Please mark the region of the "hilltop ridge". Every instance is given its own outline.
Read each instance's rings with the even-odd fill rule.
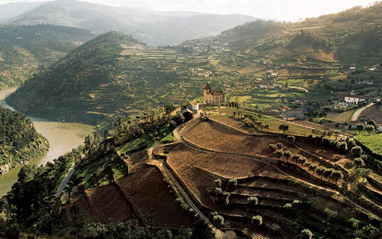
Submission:
[[[86,2],[70,0],[72,1],[59,1],[47,2],[33,9],[18,16],[8,20],[7,23],[20,25],[49,24],[82,28],[100,34],[111,31],[120,31],[132,36],[150,45],[165,45],[178,44],[185,40],[210,36],[217,35],[222,31],[255,19],[254,17],[243,15],[222,15],[212,14],[190,13],[183,14],[178,12],[163,12],[149,11],[145,9],[123,8],[114,7]]]

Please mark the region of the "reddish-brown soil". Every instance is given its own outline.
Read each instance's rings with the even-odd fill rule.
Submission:
[[[146,223],[151,219],[154,219],[155,226],[161,228],[170,228],[174,229],[182,227],[193,227],[193,221],[192,216],[180,208],[180,207],[175,201],[175,195],[171,194],[168,185],[163,180],[161,173],[154,167],[145,168],[139,169],[134,173],[123,179],[118,182],[124,192],[134,206],[143,217]]]
[[[115,184],[104,186],[92,190],[88,190],[77,198],[73,199],[69,206],[64,209],[70,209],[70,206],[76,205],[80,208],[87,218],[90,220],[100,221],[102,223],[108,223],[110,219],[115,222],[123,222],[129,220],[136,219],[134,216],[134,212],[132,207],[123,197],[120,193]],[[71,216],[69,211],[68,216]]]
[[[71,215],[72,217],[70,210],[73,205],[75,205],[79,208],[81,213],[83,213],[83,214],[87,220],[91,220],[90,221],[95,219],[95,216],[91,206],[87,198],[84,194],[81,194],[81,195],[73,199],[71,199],[69,204],[63,207],[65,208],[62,209],[66,210],[66,213],[69,219],[71,219]]]
[[[245,126],[245,123],[242,121],[237,120],[227,117],[219,115],[213,115],[209,117],[213,120],[218,121],[224,124],[226,124],[233,127],[237,129],[239,129],[251,134],[256,132],[255,128]]]
[[[265,155],[269,153],[268,144],[274,144],[280,141],[282,139],[276,138],[253,136],[247,136],[244,134],[240,134],[238,131],[229,129],[215,122],[203,122],[190,129],[186,127],[181,133],[185,140],[190,141],[190,142],[202,147],[218,151],[252,155]]]
[[[115,222],[122,222],[137,219],[143,227],[140,216],[141,215],[145,224],[153,219],[153,227],[176,229],[183,227],[193,228],[193,218],[191,214],[182,210],[175,200],[177,198],[169,191],[171,190],[163,180],[163,178],[159,171],[154,167],[137,168],[135,173],[130,174],[125,178],[118,181],[117,184],[112,184],[92,190],[88,190],[77,198],[71,199],[71,203],[64,207],[69,218],[71,217],[70,210],[71,206],[76,205],[82,210],[88,220],[100,221],[102,223],[108,223],[110,219]]]
[[[262,215],[264,222],[265,228],[283,233],[290,233],[287,227],[294,223],[298,223],[304,227],[319,223],[327,217],[326,210],[330,209],[338,212],[339,218],[346,219],[361,215],[355,210],[349,212],[349,205],[336,189],[338,187],[334,183],[319,179],[316,175],[305,168],[301,169],[296,165],[285,163],[285,158],[278,159],[275,153],[272,153],[268,146],[279,142],[283,143],[283,150],[288,150],[295,154],[299,153],[304,156],[310,161],[326,167],[336,167],[331,159],[335,154],[340,156],[339,163],[345,163],[349,160],[345,155],[319,145],[315,145],[304,142],[298,145],[289,143],[285,138],[273,135],[248,135],[235,129],[231,129],[216,122],[202,122],[195,120],[188,125],[184,127],[180,134],[186,142],[163,147],[158,154],[167,154],[167,162],[190,191],[203,205],[219,212],[226,220],[225,227],[232,229],[238,229],[250,236],[254,235],[253,228],[249,222],[252,215]],[[215,190],[214,179],[219,178],[240,178],[237,186],[233,188],[223,188],[231,193],[228,206],[220,205],[211,192]],[[254,207],[247,207],[247,199],[250,195],[258,197],[259,205]],[[344,231],[348,230],[346,226],[328,225],[329,230],[333,230],[340,235]],[[295,203],[291,208],[286,208],[285,203],[291,203],[296,200],[303,202],[304,204]],[[308,215],[297,215],[302,206],[306,208]],[[232,119],[227,119],[225,123],[240,127],[237,122],[231,122]],[[250,172],[254,174],[254,178],[248,178]],[[286,234],[286,238],[291,238],[295,236]],[[341,228],[341,232],[334,228]]]
[[[129,155],[130,159],[129,160],[129,172],[135,172],[136,170],[137,169],[143,167],[148,159],[147,151],[146,150],[142,150],[137,152],[136,152]]]
[[[293,144],[291,144],[283,138],[275,136],[249,136],[236,130],[230,129],[215,122],[199,122],[201,123],[192,122],[192,125],[185,127],[181,133],[185,141],[189,142],[199,147],[220,152],[224,152],[252,156],[264,156],[278,159],[277,158],[276,154],[270,152],[272,151],[268,148],[269,144],[275,144],[279,142],[284,145],[283,150],[288,150],[294,154],[300,154],[306,157],[309,161],[314,163],[318,166],[323,166],[327,168],[333,167],[333,161],[330,159],[335,155],[339,155],[344,159],[340,162],[345,164],[340,166],[344,167],[349,160],[347,156],[336,151],[317,145],[310,144],[305,142],[300,145],[303,149]],[[285,160],[285,158],[281,158],[281,160]]]
[[[249,173],[254,172],[268,165],[267,164],[255,158],[243,157],[233,155],[208,152],[192,149],[182,143],[166,147],[166,150],[169,152],[167,161],[171,166],[176,168],[181,167],[193,167],[210,173],[214,175],[226,178],[242,178],[247,177]]]
[[[134,211],[132,207],[123,197],[115,184],[111,184],[106,186],[100,187],[95,190],[90,190],[86,192],[90,200],[91,205],[97,217],[103,223],[108,223],[109,219],[111,219],[116,222],[122,222],[126,221],[130,219],[134,219]]]

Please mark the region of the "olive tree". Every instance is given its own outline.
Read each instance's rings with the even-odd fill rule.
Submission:
[[[254,216],[253,216],[251,220],[251,224],[252,223],[256,225],[259,226],[263,224],[263,220],[262,216],[258,215]]]
[[[281,124],[279,127],[280,132],[281,131],[283,131],[284,135],[286,133],[284,132],[289,130],[289,125],[285,124]]]
[[[365,129],[368,133],[369,136],[371,132],[375,131],[375,127],[372,125],[367,125],[365,128]]]
[[[254,196],[250,196],[252,197],[247,198],[247,204],[251,206],[255,206],[258,205],[258,198]]]
[[[355,158],[354,161],[354,166],[355,164],[356,168],[360,168],[365,167],[365,164],[363,159],[361,158]]]
[[[305,229],[301,231],[300,236],[302,239],[312,239],[313,235],[313,234],[309,229]]]

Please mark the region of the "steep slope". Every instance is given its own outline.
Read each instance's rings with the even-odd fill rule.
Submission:
[[[143,9],[121,8],[112,7],[71,0],[69,1],[60,1],[48,2],[11,20],[12,24],[50,24],[77,27],[87,29],[97,33],[104,33],[110,31],[121,31],[134,37],[150,45],[166,45],[180,43],[185,40],[216,35],[223,31],[231,28],[237,25],[253,20],[253,17],[241,15],[221,15],[194,13],[169,13],[157,12]]]
[[[86,41],[94,37],[89,31],[75,28],[46,25],[25,26],[5,25],[0,25],[0,89],[19,85],[34,74],[39,68],[43,68],[48,66],[60,58]]]
[[[27,163],[31,160],[40,156],[47,152],[49,145],[48,141],[44,137],[37,133],[30,119],[27,118],[24,114],[13,112],[0,106],[0,174],[7,173],[9,169],[21,164]]]

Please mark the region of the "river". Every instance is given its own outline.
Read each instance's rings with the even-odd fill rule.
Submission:
[[[33,122],[36,130],[46,138],[47,138],[50,144],[50,149],[46,155],[30,162],[29,164],[38,166],[42,164],[46,164],[48,161],[52,161],[59,156],[65,154],[78,146],[84,142],[84,138],[94,130],[94,127],[89,125],[76,123],[64,123],[56,122],[34,117],[29,117]],[[20,166],[10,170],[7,174],[0,175],[0,197],[4,196],[11,188],[12,185],[16,182],[18,173],[22,166]],[[15,110],[5,102],[6,97],[14,92],[17,88],[13,88],[1,91],[0,92],[0,105],[6,108],[13,110]]]

